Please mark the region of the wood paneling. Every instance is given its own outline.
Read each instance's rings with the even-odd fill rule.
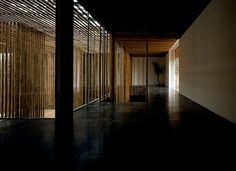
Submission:
[[[130,89],[132,77],[131,79],[131,72],[132,74],[131,68],[132,70],[131,62],[131,58],[129,54],[121,47],[117,44],[116,43],[115,58],[115,83],[114,87],[115,89],[115,101],[119,103],[128,102],[129,102]]]
[[[130,56],[137,56],[141,57],[146,55],[146,42],[145,35],[139,34],[132,34],[120,33],[116,33],[115,36],[115,38],[117,42],[121,46],[130,54]],[[176,38],[160,37],[153,35],[149,35],[148,38],[148,48],[149,56],[153,56],[157,57],[165,56],[168,51],[173,45],[174,43],[177,39]]]
[[[40,118],[44,116],[45,103],[45,88],[47,88],[45,84],[45,73],[47,69],[45,67],[48,60],[45,56],[45,35],[41,32],[21,24],[13,22],[0,22],[0,37],[1,41],[0,56],[0,71],[1,89],[0,114],[1,118],[27,118],[40,117]]]

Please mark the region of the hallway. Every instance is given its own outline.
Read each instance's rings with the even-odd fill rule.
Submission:
[[[168,169],[173,167],[178,168],[188,168],[188,164],[194,167],[211,166],[218,166],[235,154],[235,133],[236,129],[235,125],[225,120],[174,91],[166,88],[150,87],[149,109],[147,111],[145,103],[141,102],[135,102],[124,104],[115,104],[107,102],[101,103],[94,103],[74,112],[74,131],[73,170],[87,171],[94,170],[158,170],[164,167]],[[54,170],[55,149],[54,144],[54,119],[42,120],[25,120],[0,120],[0,137],[1,163],[3,163],[1,170],[13,170],[15,163],[19,169],[32,170],[32,163],[35,167],[33,170]],[[228,159],[228,166],[232,164]]]

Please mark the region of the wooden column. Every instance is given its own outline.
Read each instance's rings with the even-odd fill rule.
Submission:
[[[149,53],[148,49],[149,51],[148,47],[149,43],[148,45],[148,24],[146,21],[145,32],[146,45],[145,49],[146,47],[146,57],[145,55],[146,61],[146,108],[148,111],[148,83],[149,85],[148,80],[148,59]]]
[[[115,74],[114,68],[115,62],[115,36],[114,34],[113,34],[111,34],[110,41],[110,46],[111,44],[110,49],[111,47],[109,56],[110,60],[109,59],[110,63],[110,77],[109,81],[110,79],[110,84],[109,89],[110,97],[111,101],[114,101],[115,100],[114,95],[115,94],[114,91]]]
[[[125,59],[124,68],[125,66],[124,70],[125,68],[124,81],[125,79],[124,83],[124,87],[125,91],[124,90],[125,95],[124,93],[125,98],[125,102],[129,102],[130,100],[130,91],[131,79],[132,81],[131,76],[131,71],[132,73],[131,68],[132,68],[131,63],[131,59],[130,55],[126,52],[125,51],[125,56],[123,57],[125,57],[124,61]]]
[[[55,84],[56,88],[55,90],[56,96],[56,106],[55,131],[56,159],[58,167],[65,166],[65,167],[70,166],[68,162],[72,161],[73,155],[73,120],[73,0],[57,0],[56,3],[56,80]],[[66,169],[70,171],[70,168]]]

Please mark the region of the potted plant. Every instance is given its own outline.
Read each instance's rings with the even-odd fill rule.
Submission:
[[[162,72],[163,74],[164,68],[165,67],[157,62],[159,61],[153,61],[152,63],[154,67],[154,70],[157,76],[157,86],[162,86],[162,83],[160,81],[160,76]]]

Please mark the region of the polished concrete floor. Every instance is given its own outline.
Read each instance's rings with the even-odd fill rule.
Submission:
[[[149,105],[148,109],[144,102],[134,102],[127,104],[115,104],[110,102],[102,103],[95,103],[80,110],[74,113],[74,130],[73,139],[69,140],[55,139],[54,119],[40,120],[0,120],[0,171],[16,170],[56,170],[60,169],[65,170],[93,171],[104,170],[102,171],[142,170],[146,171],[159,170],[168,170],[172,168],[190,170],[205,170],[208,166],[210,171],[215,167],[223,166],[225,171],[229,167],[235,167],[229,170],[235,170],[236,140],[236,126],[174,91],[171,91],[166,88],[150,87]],[[60,155],[60,150],[64,156],[64,160],[57,159],[57,155]],[[58,148],[55,147],[56,141],[64,142]],[[62,136],[68,137],[66,132],[61,132]]]

